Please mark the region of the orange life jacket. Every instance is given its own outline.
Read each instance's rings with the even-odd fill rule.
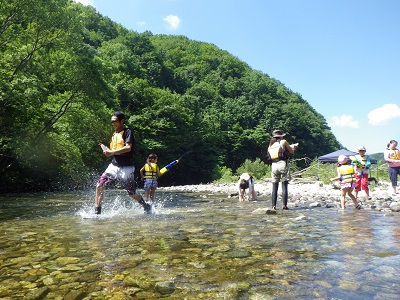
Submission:
[[[123,137],[124,131],[123,129],[122,131],[118,132],[114,132],[113,136],[112,137],[110,144],[110,149],[113,150],[117,150],[122,148],[125,146],[125,142]]]

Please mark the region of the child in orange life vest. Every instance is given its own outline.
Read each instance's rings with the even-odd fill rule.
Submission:
[[[341,190],[341,209],[345,209],[345,202],[346,194],[351,198],[354,204],[356,209],[361,209],[361,205],[357,201],[356,197],[352,193],[355,186],[355,168],[353,165],[347,164],[348,158],[344,155],[339,155],[338,160],[337,177],[332,178],[329,180],[333,181],[340,180]]]
[[[144,179],[144,187],[145,193],[144,197],[146,202],[147,202],[150,194],[150,200],[152,204],[154,201],[155,190],[156,190],[158,186],[158,182],[157,180],[160,175],[161,175],[159,169],[157,165],[157,162],[158,158],[156,154],[150,154],[147,159],[146,163],[140,170],[140,174],[143,181]]]

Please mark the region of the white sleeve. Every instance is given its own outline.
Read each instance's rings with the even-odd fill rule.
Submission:
[[[254,183],[253,179],[249,179],[248,184],[249,182],[248,197],[250,200],[252,195],[254,184]]]

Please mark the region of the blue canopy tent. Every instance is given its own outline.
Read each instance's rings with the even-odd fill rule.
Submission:
[[[337,160],[340,155],[344,155],[348,157],[357,155],[359,153],[343,149],[341,149],[318,157],[318,161],[320,162],[327,163],[337,163]],[[370,157],[371,164],[377,164],[377,160]]]

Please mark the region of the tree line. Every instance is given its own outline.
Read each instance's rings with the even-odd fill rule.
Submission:
[[[0,192],[70,189],[84,188],[91,184],[108,162],[97,145],[100,141],[108,143],[113,130],[109,123],[112,111],[121,110],[128,116],[127,123],[135,132],[136,167],[140,168],[149,153],[158,153],[160,166],[188,153],[172,173],[161,180],[163,185],[208,182],[213,178],[216,169],[222,166],[235,170],[247,159],[262,158],[262,150],[271,137],[272,130],[279,128],[287,132],[292,140],[301,143],[295,156],[312,158],[342,147],[332,133],[323,116],[314,110],[300,94],[292,91],[279,81],[251,68],[244,62],[212,44],[191,40],[185,36],[155,35],[150,32],[139,33],[129,30],[96,12],[94,8],[78,4],[68,0],[2,0],[0,10],[0,132]]]

